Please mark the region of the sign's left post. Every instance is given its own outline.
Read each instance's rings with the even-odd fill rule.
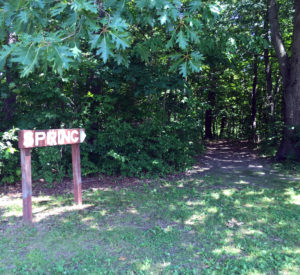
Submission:
[[[31,149],[29,148],[22,148],[20,150],[21,156],[21,160],[22,182],[22,186],[23,208],[23,219],[25,223],[32,223],[32,185],[31,164]]]

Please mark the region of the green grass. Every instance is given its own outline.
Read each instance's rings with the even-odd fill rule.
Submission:
[[[22,213],[22,202],[20,198],[0,195],[0,274],[182,274],[300,274],[300,184],[296,177],[280,176],[279,172],[262,176],[243,172],[238,174],[220,175],[207,174],[201,177],[192,177],[175,181],[157,180],[146,184],[141,181],[138,186],[120,189],[100,188],[83,192],[84,205],[80,207],[73,206],[72,194],[57,197],[41,195],[34,198],[33,205],[35,223],[33,227],[23,226],[21,217]]]

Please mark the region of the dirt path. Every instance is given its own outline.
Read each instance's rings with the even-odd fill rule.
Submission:
[[[231,181],[233,185],[253,184],[262,186],[273,186],[279,184],[290,182],[299,181],[300,179],[294,175],[282,174],[278,169],[274,169],[274,163],[269,159],[260,157],[255,149],[246,142],[218,141],[207,143],[207,149],[204,155],[200,155],[195,166],[186,172],[186,176],[195,177],[211,176],[214,177],[223,177],[228,178],[229,186]]]
[[[263,158],[259,157],[257,153],[247,142],[216,141],[207,144],[207,149],[204,155],[200,156],[197,161],[197,163],[190,172],[197,168],[205,171],[210,170],[210,172],[220,173],[227,172],[232,172],[235,170],[246,170],[259,171],[266,170],[270,169],[271,161]]]

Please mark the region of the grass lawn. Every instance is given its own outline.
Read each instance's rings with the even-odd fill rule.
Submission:
[[[153,180],[146,183],[141,180],[137,185],[123,188],[101,187],[83,191],[84,204],[80,207],[74,207],[72,193],[59,196],[47,196],[42,194],[33,198],[34,227],[22,226],[22,202],[20,197],[12,194],[0,195],[0,274],[188,274],[300,274],[300,184],[297,178],[285,176],[279,172],[265,176],[244,171],[236,174],[208,174],[200,176],[192,176],[175,180]]]

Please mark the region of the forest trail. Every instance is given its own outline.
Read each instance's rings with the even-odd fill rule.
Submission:
[[[300,180],[299,178],[292,174],[283,173],[275,167],[274,163],[269,159],[259,156],[257,151],[249,143],[241,141],[237,142],[229,141],[214,141],[207,143],[207,150],[203,155],[199,156],[195,165],[185,173],[186,176],[195,177],[199,177],[208,176],[216,178],[227,178],[233,185],[238,186],[238,185],[257,184],[265,186],[273,186],[279,184],[292,182]]]
[[[247,169],[258,171],[269,169],[269,165],[271,164],[271,161],[258,156],[258,155],[254,148],[245,142],[219,141],[215,141],[207,144],[207,149],[204,155],[199,157],[198,164],[205,169],[218,170],[227,172],[228,171],[243,170]]]

